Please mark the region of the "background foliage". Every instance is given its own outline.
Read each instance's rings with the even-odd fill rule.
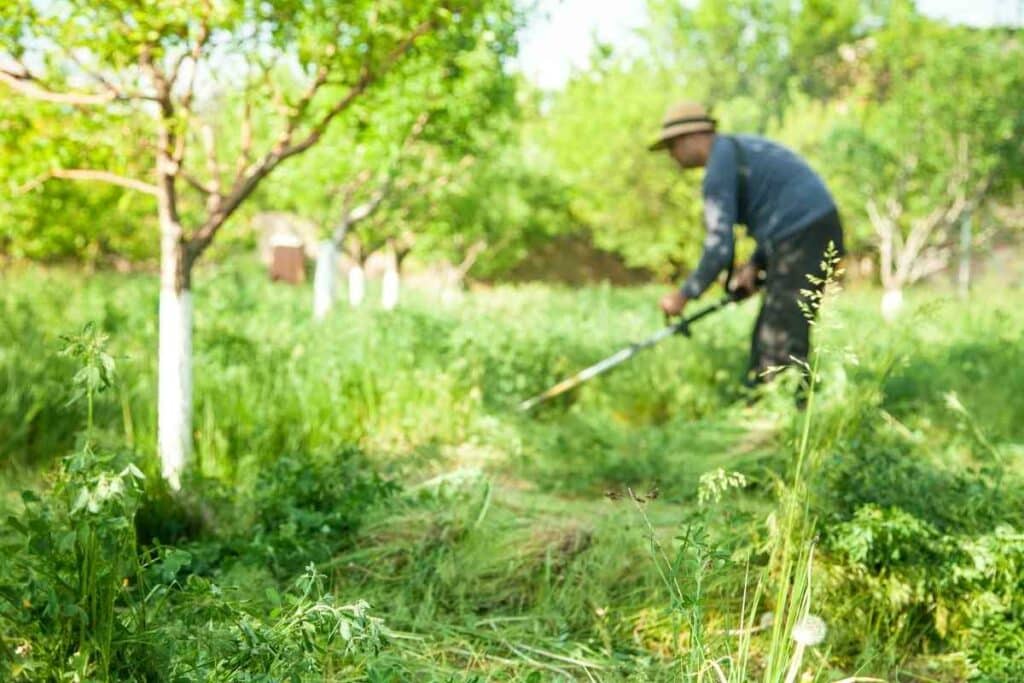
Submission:
[[[537,92],[509,70],[521,18],[500,8],[490,11],[479,34],[452,33],[459,45],[432,45],[411,56],[403,76],[385,80],[330,130],[320,146],[285,166],[243,211],[285,210],[304,215],[328,231],[338,223],[347,187],[355,203],[392,177],[387,203],[361,231],[371,248],[403,235],[418,261],[462,260],[471,248],[481,250],[470,274],[491,279],[519,263],[531,247],[557,234],[588,234],[596,245],[662,277],[679,278],[694,261],[700,246],[699,174],[679,174],[667,158],[642,151],[668,102],[685,96],[710,103],[724,130],[769,134],[803,153],[829,183],[845,218],[854,253],[872,255],[877,241],[868,214],[868,204],[898,205],[897,225],[906,233],[917,220],[950,203],[951,188],[965,188],[983,225],[974,245],[981,249],[1019,237],[1020,221],[1001,208],[1014,204],[1021,187],[1022,86],[1019,65],[1023,48],[1019,29],[953,26],[924,17],[908,1],[819,3],[702,1],[693,6],[659,0],[649,3],[650,22],[629,51],[596,44],[589,67],[576,72],[558,92]],[[150,124],[124,108],[86,117],[63,105],[42,105],[13,96],[3,100],[4,219],[0,223],[0,246],[8,257],[95,262],[142,262],[154,255],[149,198],[129,196],[122,189],[48,182],[26,192],[26,184],[48,168],[91,164],[126,174],[137,169],[147,152],[122,143],[145,134]],[[219,133],[221,158],[236,156],[244,99],[231,85],[230,69],[206,85],[198,110]],[[318,39],[297,24],[273,39],[301,50]],[[272,106],[254,111],[256,137],[276,135]],[[949,225],[932,236],[937,247],[955,242]],[[417,116],[429,117],[422,133],[407,141]],[[236,238],[248,234],[243,216],[229,231]]]

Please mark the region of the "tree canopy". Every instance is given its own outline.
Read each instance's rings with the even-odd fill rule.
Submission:
[[[644,149],[668,103],[686,96],[710,104],[724,131],[761,133],[777,139],[806,156],[837,197],[854,252],[877,252],[881,225],[905,242],[921,223],[934,223],[926,243],[941,252],[953,224],[968,212],[982,211],[997,222],[1021,191],[1022,39],[1020,27],[977,29],[928,19],[908,0],[648,2],[649,20],[630,50],[595,44],[590,62],[555,92],[538,92],[511,66],[523,15],[507,0],[420,3],[408,1],[324,3],[177,0],[154,6],[123,2],[19,2],[3,7],[0,80],[13,96],[0,100],[4,220],[0,220],[0,247],[7,256],[41,259],[136,260],[155,257],[156,203],[161,151],[174,164],[176,208],[197,253],[254,191],[251,209],[287,210],[312,219],[329,235],[349,208],[379,198],[379,209],[359,225],[354,238],[371,250],[400,237],[421,259],[463,260],[471,249],[480,274],[499,275],[538,241],[562,233],[588,233],[595,244],[663,277],[676,279],[695,262],[702,239],[698,172],[681,174],[667,158]],[[87,178],[107,185],[45,182],[49,178]]]

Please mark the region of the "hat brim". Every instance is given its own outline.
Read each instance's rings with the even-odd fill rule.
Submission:
[[[665,128],[661,132],[657,140],[656,140],[648,146],[648,151],[659,151],[667,148],[670,142],[676,138],[695,133],[710,132],[715,132],[715,124],[709,120],[689,123],[679,124]]]

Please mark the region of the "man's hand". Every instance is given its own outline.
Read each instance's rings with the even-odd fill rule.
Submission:
[[[734,274],[729,292],[738,300],[742,300],[748,298],[753,295],[758,291],[760,285],[759,280],[759,270],[753,261],[748,261],[739,268]]]
[[[671,317],[681,315],[688,301],[687,297],[683,295],[680,291],[676,290],[664,295],[660,300],[659,304],[662,311],[667,317]]]

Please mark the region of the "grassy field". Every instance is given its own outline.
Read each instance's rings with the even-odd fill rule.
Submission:
[[[0,276],[0,466],[5,524],[0,539],[0,674],[14,680],[447,680],[1008,681],[1024,679],[1024,320],[1018,292],[978,291],[968,304],[939,293],[914,295],[901,322],[884,325],[872,291],[845,291],[827,304],[817,334],[816,387],[807,412],[794,410],[791,389],[780,381],[754,404],[737,388],[756,305],[737,306],[528,417],[516,412],[515,403],[661,325],[654,304],[660,289],[496,288],[447,307],[415,292],[396,313],[339,308],[326,323],[311,323],[308,289],[268,285],[259,270],[213,269],[197,277],[195,335],[195,466],[179,498],[162,488],[154,461],[157,281],[148,277],[23,270]],[[102,346],[117,366],[108,389]]]

